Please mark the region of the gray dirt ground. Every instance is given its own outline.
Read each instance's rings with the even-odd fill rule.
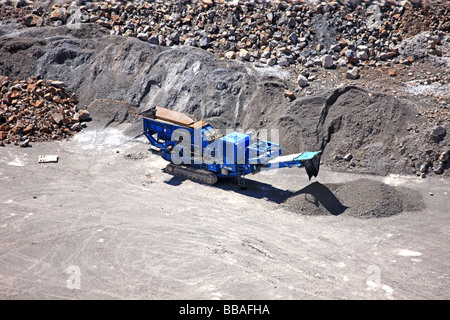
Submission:
[[[162,170],[166,162],[148,152],[149,145],[141,138],[133,140],[121,134],[127,124],[98,131],[89,126],[69,141],[33,144],[32,148],[4,147],[0,154],[0,179],[2,187],[0,195],[0,299],[450,299],[449,183],[448,178],[435,176],[424,179],[413,176],[368,176],[322,170],[316,180],[323,184],[340,183],[366,178],[417,190],[423,198],[426,209],[377,219],[359,219],[345,214],[337,215],[306,216],[286,210],[281,203],[290,194],[294,194],[310,184],[304,171],[292,168],[248,177],[246,190],[238,190],[235,181],[223,182],[213,187],[169,176]],[[59,156],[59,163],[38,164],[38,155],[55,154]]]

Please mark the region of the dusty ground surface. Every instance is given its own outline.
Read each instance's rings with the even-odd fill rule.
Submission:
[[[413,176],[368,177],[393,187],[401,186],[416,190],[426,207],[422,210],[402,213],[383,218],[361,219],[348,214],[309,216],[287,210],[283,202],[303,192],[305,197],[314,200],[318,195],[307,193],[311,185],[302,169],[286,169],[249,176],[246,190],[239,190],[235,181],[223,181],[212,187],[170,176],[163,171],[165,161],[147,151],[149,146],[142,138],[132,139],[123,135],[124,124],[99,131],[90,126],[69,141],[33,143],[32,148],[4,147],[0,156],[0,178],[2,187],[0,226],[0,298],[6,299],[450,299],[449,285],[449,180],[436,176],[423,179]],[[360,175],[322,170],[314,183],[326,185],[335,183],[344,184],[366,177]],[[43,154],[59,155],[59,163],[38,163],[38,157]]]

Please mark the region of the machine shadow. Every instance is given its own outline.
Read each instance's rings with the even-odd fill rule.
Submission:
[[[295,194],[296,193],[286,190],[279,189],[269,184],[253,180],[248,179],[245,181],[246,187],[244,188],[239,187],[237,183],[237,178],[228,178],[226,179],[221,179],[214,185],[211,187],[219,188],[226,191],[230,191],[238,193],[247,196],[259,199],[263,199],[280,204]]]
[[[304,201],[308,202],[317,207],[321,206],[327,210],[329,214],[337,216],[343,213],[348,207],[342,204],[333,192],[326,186],[318,182],[314,182],[299,190],[294,192],[277,188],[269,184],[252,180],[246,180],[246,188],[239,188],[236,183],[236,179],[222,179],[212,187],[219,188],[223,190],[235,192],[247,196],[259,199],[264,199],[279,204],[283,203],[292,197],[305,196]]]
[[[326,186],[318,182],[314,182],[299,190],[294,192],[277,188],[270,184],[248,179],[246,181],[246,188],[242,188],[238,187],[236,178],[231,178],[227,179],[222,179],[212,186],[211,187],[220,189],[226,191],[235,192],[250,197],[258,199],[264,199],[278,204],[282,204],[290,198],[293,197],[305,196],[304,201],[309,203],[317,208],[321,206],[330,214],[336,216],[342,214],[348,207],[342,204],[333,192]],[[168,180],[165,183],[175,186],[182,184],[187,178],[177,176],[173,176]]]
[[[183,177],[177,176],[170,176],[172,177],[168,180],[166,180],[163,182],[172,186],[177,186],[182,184],[183,182],[184,181],[189,179]],[[165,168],[164,171],[162,172],[165,172]]]
[[[327,210],[329,214],[337,216],[343,213],[348,207],[342,204],[333,192],[326,186],[318,182],[315,182],[310,184],[304,188],[296,192],[295,195],[298,196],[304,193],[305,197],[304,200],[312,204],[317,207],[321,206]],[[308,194],[311,197],[307,197]]]

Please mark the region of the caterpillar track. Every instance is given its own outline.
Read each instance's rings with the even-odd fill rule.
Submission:
[[[180,176],[197,181],[210,185],[214,185],[218,180],[217,175],[211,172],[205,170],[199,169],[195,169],[176,165],[172,164],[168,164],[166,167],[166,171],[167,173]]]

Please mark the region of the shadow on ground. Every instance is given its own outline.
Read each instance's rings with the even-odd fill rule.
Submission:
[[[342,204],[332,191],[326,186],[318,182],[314,182],[303,188],[294,192],[277,188],[269,184],[253,180],[246,180],[246,187],[242,188],[237,185],[237,178],[230,178],[228,179],[221,179],[216,184],[210,187],[238,193],[247,196],[258,199],[264,199],[278,204],[282,204],[292,197],[299,197],[304,194],[304,200],[317,208],[322,207],[332,215],[341,215],[348,207]],[[173,176],[168,180],[165,183],[175,186],[182,184],[184,180],[189,180],[185,178],[177,176]]]

